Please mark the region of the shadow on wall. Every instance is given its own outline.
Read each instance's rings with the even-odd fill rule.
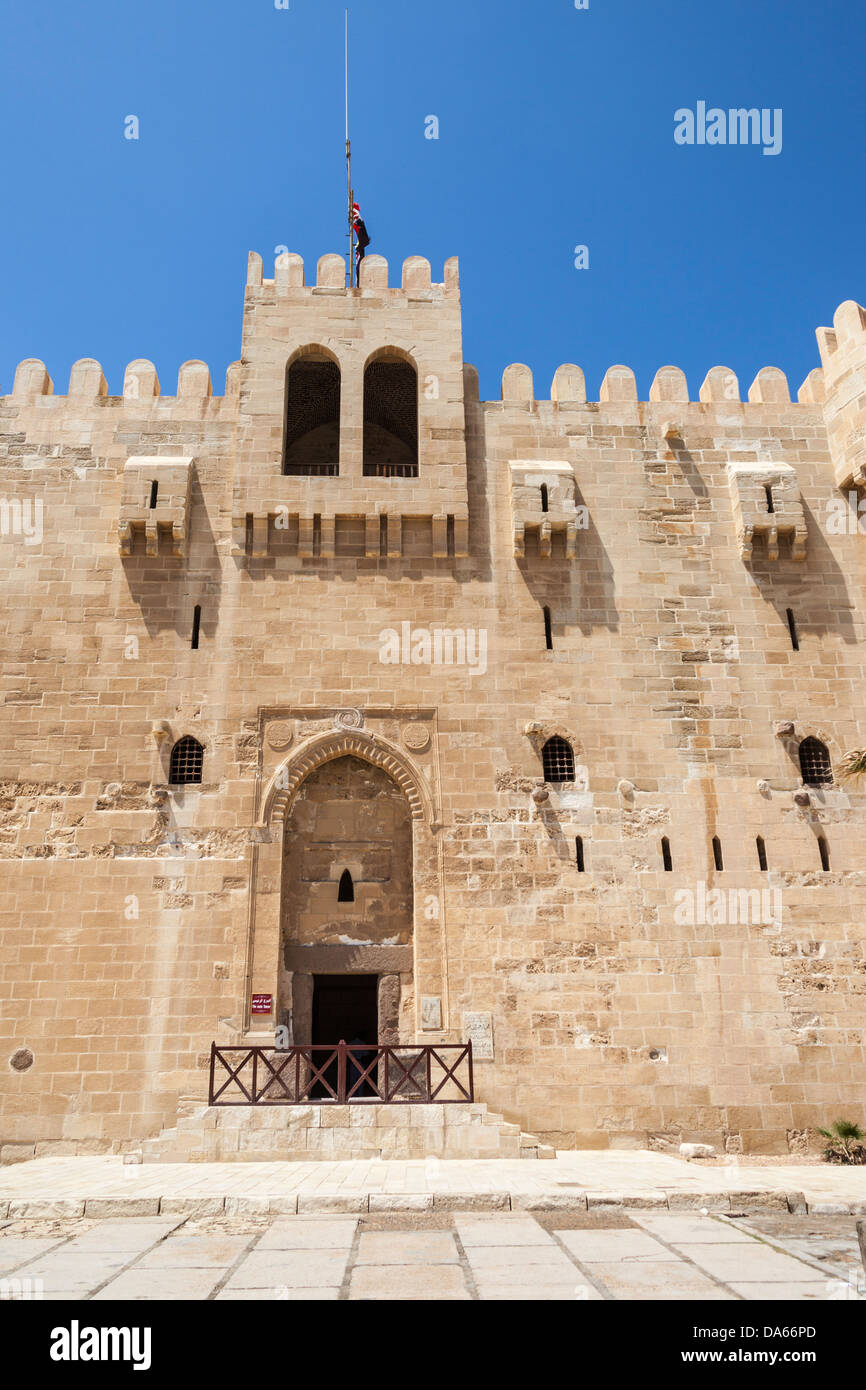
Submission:
[[[835,632],[846,644],[853,645],[858,640],[854,620],[854,606],[850,598],[847,580],[828,543],[819,521],[804,501],[803,505],[807,526],[807,559],[801,562],[790,559],[790,539],[780,539],[779,561],[767,562],[764,546],[756,543],[750,568],[764,601],[776,608],[784,642],[789,628],[788,610],[793,611],[798,637],[810,634],[820,637]]]
[[[565,536],[554,533],[550,559],[540,558],[537,533],[527,533],[525,556],[515,562],[525,585],[539,609],[550,607],[552,618],[553,649],[557,647],[557,615],[568,614],[568,626],[578,628],[584,637],[591,636],[598,628],[617,633],[621,622],[615,599],[615,582],[612,562],[593,519],[590,509],[586,507],[587,527],[578,530],[575,560],[567,560],[565,553]],[[579,488],[575,482],[575,501],[578,508],[585,506]]]
[[[192,472],[186,556],[174,556],[171,536],[168,530],[160,530],[158,555],[149,558],[145,553],[145,537],[135,532],[132,555],[120,557],[130,597],[139,610],[149,637],[171,629],[189,645],[192,641],[195,607],[201,606],[200,633],[202,637],[213,637],[216,631],[222,578],[217,545],[207,512],[206,501],[197,474]]]
[[[706,484],[694,460],[693,456],[681,440],[673,438],[666,441],[676,463],[679,467],[683,479],[690,488],[696,498],[709,500],[709,492]],[[658,456],[655,448],[648,457],[648,461],[657,462]]]
[[[489,583],[492,577],[491,509],[494,504],[488,484],[486,457],[485,414],[479,402],[478,372],[474,367],[467,364],[464,368],[464,413],[469,505],[469,542],[471,574],[469,570],[460,578],[470,578]]]

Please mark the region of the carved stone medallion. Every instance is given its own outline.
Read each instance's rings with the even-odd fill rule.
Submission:
[[[282,751],[290,746],[294,737],[294,727],[289,721],[280,721],[268,725],[266,736],[269,747],[275,751]]]
[[[362,712],[357,709],[348,709],[338,712],[334,717],[334,728],[340,730],[352,730],[363,729],[364,725],[364,717]]]
[[[418,723],[411,723],[404,726],[402,732],[402,739],[405,747],[412,752],[419,753],[426,751],[430,747],[431,738],[429,729],[425,725]]]

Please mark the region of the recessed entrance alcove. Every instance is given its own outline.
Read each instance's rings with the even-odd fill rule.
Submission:
[[[321,764],[301,783],[285,823],[282,866],[281,937],[278,1013],[294,1044],[351,1042],[394,1043],[413,1034],[413,857],[411,809],[398,783],[382,768],[350,754]]]

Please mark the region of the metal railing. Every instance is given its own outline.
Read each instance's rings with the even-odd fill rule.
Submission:
[[[343,1040],[339,1044],[295,1046],[283,1050],[259,1047],[222,1047],[213,1042],[211,1049],[208,1104],[212,1106],[246,1105],[339,1104],[391,1104],[466,1103],[474,1100],[472,1044],[376,1046],[346,1044]]]

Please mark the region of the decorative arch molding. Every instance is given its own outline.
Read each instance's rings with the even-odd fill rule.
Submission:
[[[301,785],[317,768],[330,761],[346,756],[355,756],[383,770],[397,783],[407,800],[413,820],[425,821],[432,827],[434,820],[432,798],[417,768],[397,747],[377,734],[361,730],[331,732],[311,738],[282,763],[268,785],[263,806],[263,823],[285,822],[294,799]]]
[[[330,360],[342,371],[343,366],[340,353],[340,344],[330,338],[325,338],[318,342],[312,342],[296,347],[290,354],[286,361],[286,372],[299,361],[320,359]]]
[[[843,751],[830,731],[820,726],[806,725],[802,726],[797,725],[793,739],[797,748],[809,738],[816,739],[824,744],[834,758],[844,756]]]
[[[365,374],[369,366],[382,361],[401,361],[413,367],[420,377],[420,369],[418,360],[415,354],[415,348],[398,339],[391,339],[388,343],[380,346],[370,352],[363,364],[363,370]]]

